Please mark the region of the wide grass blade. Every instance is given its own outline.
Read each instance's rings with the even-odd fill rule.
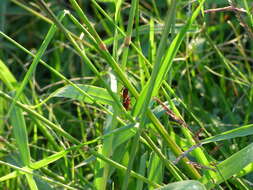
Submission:
[[[57,90],[51,95],[54,97],[59,97],[70,98],[74,100],[77,100],[82,101],[86,103],[92,104],[95,101],[102,104],[111,105],[111,106],[114,105],[114,102],[112,98],[109,94],[106,89],[103,88],[90,85],[77,84],[77,86],[88,94],[93,98],[91,99],[88,97],[81,94],[80,93],[77,89],[72,86],[69,85],[61,88]]]

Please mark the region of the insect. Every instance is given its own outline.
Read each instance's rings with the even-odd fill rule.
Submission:
[[[125,109],[128,110],[130,109],[131,100],[129,94],[128,89],[124,87],[123,90],[123,91],[122,95],[123,99],[122,103]]]

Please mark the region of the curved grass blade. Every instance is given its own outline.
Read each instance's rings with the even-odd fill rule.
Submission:
[[[96,86],[88,85],[77,84],[77,86],[88,94],[92,97],[98,102],[102,104],[111,105],[111,107],[114,103],[114,102],[112,98],[106,89],[102,88]],[[75,87],[69,85],[56,90],[56,92],[51,96],[56,97],[61,97],[70,98],[76,100],[83,101],[87,103],[94,103],[91,99],[85,96],[78,91]]]

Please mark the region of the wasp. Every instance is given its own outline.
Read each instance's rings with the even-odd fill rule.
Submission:
[[[123,99],[122,103],[124,108],[127,110],[129,110],[130,109],[131,99],[129,95],[128,89],[125,87],[123,89],[122,95]]]

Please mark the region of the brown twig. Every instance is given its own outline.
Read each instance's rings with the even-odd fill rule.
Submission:
[[[197,148],[202,146],[202,143],[197,143],[199,144],[194,145],[187,150],[177,157],[175,161],[172,162],[175,164],[177,164],[181,159],[185,157],[191,152]]]
[[[188,129],[189,129],[187,125],[184,120],[180,118],[177,116],[176,115],[173,111],[168,108],[161,100],[155,97],[153,98],[163,107],[166,112],[173,120],[177,122],[181,125],[187,128]]]
[[[252,40],[253,38],[253,32],[249,25],[245,22],[241,14],[241,12],[235,11],[236,16],[240,24],[246,31],[248,35]],[[236,4],[234,0],[228,0],[228,4],[229,3],[231,7],[236,8]]]
[[[228,6],[226,7],[216,8],[212,9],[208,9],[203,12],[208,13],[219,12],[226,11],[231,11],[243,13],[246,13],[246,10],[242,8],[238,8],[233,6]]]

